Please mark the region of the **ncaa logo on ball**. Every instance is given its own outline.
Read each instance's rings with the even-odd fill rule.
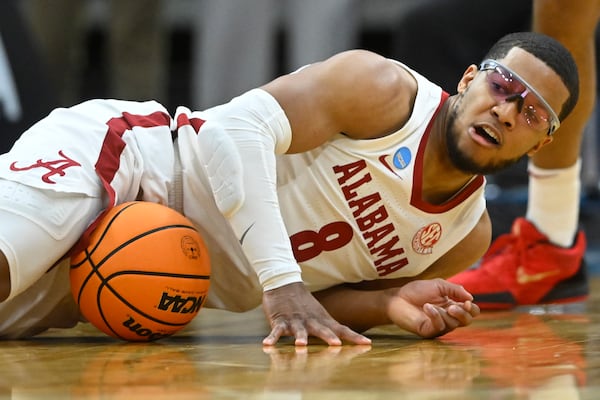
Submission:
[[[206,297],[201,295],[197,296],[186,296],[184,297],[178,294],[172,295],[167,292],[163,292],[158,305],[159,310],[173,313],[188,314],[192,313],[195,314],[199,312],[205,298]]]

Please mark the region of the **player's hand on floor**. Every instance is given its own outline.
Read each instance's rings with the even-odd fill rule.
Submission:
[[[388,313],[391,320],[400,327],[425,338],[431,338],[443,335],[459,327],[469,325],[480,313],[479,307],[472,302],[473,296],[461,286],[454,284],[442,279],[414,281],[390,292],[391,298],[388,304]]]
[[[272,329],[270,333],[263,341],[263,345],[275,345],[282,336],[294,336],[296,346],[307,346],[309,336],[318,337],[330,345],[341,345],[343,341],[356,344],[370,344],[371,340],[334,320],[324,308],[306,288],[303,283],[293,283],[273,290],[265,291],[263,295],[263,308]]]

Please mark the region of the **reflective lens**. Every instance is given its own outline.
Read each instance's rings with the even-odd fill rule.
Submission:
[[[516,101],[519,114],[522,115],[528,126],[535,130],[546,131],[550,135],[561,125],[557,115],[539,93],[517,74],[505,66],[495,60],[487,59],[482,62],[480,66],[480,71],[488,71],[486,78],[490,92],[494,98],[500,101],[509,102]],[[536,99],[533,103],[532,100],[530,94]]]

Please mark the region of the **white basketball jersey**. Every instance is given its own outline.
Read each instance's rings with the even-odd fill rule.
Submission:
[[[296,257],[302,268],[303,279],[313,291],[344,282],[416,276],[454,246],[474,228],[485,209],[484,190],[484,178],[480,176],[470,182],[452,199],[441,205],[430,204],[423,200],[421,194],[424,149],[433,117],[448,96],[438,87],[411,70],[418,82],[418,90],[412,115],[403,128],[392,134],[378,139],[354,140],[340,134],[324,146],[306,153],[280,156],[278,167],[278,190],[282,212]]]

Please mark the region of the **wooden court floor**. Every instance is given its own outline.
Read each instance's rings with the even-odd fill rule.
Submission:
[[[261,312],[233,314],[202,309],[195,322],[178,334],[158,342],[140,344],[124,343],[105,336],[85,323],[71,330],[55,330],[28,341],[0,342],[0,398],[15,399],[264,399],[272,400],[327,399],[361,400],[378,399],[600,399],[600,277],[593,277],[592,295],[588,302],[565,308],[548,307],[497,313],[486,313],[473,325],[436,340],[421,340],[393,327],[378,328],[367,332],[374,340],[372,346],[344,346],[332,349],[316,342],[305,348],[296,349],[288,340],[273,348],[263,348],[260,342],[267,331]]]

